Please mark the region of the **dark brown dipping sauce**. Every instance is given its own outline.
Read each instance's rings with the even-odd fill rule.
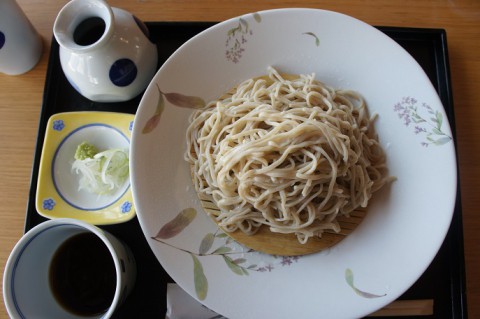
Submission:
[[[77,315],[86,316],[98,315],[105,312],[111,304],[114,296],[116,284],[116,273],[113,259],[108,249],[99,237],[91,233],[81,233],[70,238],[62,244],[54,255],[50,266],[49,275],[50,286],[57,301],[68,311]]]

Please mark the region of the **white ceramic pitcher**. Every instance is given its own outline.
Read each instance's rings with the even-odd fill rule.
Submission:
[[[134,98],[144,90],[156,72],[158,56],[156,45],[151,42],[148,37],[148,30],[143,23],[130,13],[118,8],[112,8],[104,0],[72,0],[64,6],[57,16],[53,30],[56,39],[60,46],[60,59],[63,71],[71,84],[80,94],[93,101],[100,102],[117,102],[124,101]]]

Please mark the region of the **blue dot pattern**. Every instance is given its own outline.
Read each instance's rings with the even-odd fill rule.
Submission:
[[[113,84],[120,87],[124,87],[129,85],[136,79],[137,73],[137,68],[134,62],[129,59],[123,58],[125,59],[120,59],[113,63],[110,69],[109,73],[109,77]]]
[[[0,32],[0,49],[2,49],[5,43],[5,35],[1,30]]]

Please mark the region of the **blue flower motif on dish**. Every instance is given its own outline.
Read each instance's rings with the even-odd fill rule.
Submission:
[[[43,201],[43,209],[49,210],[53,210],[56,204],[56,203],[52,198],[48,198]]]
[[[134,130],[133,129],[134,121],[131,121],[129,124],[129,128],[128,128],[130,132]]]
[[[60,131],[61,131],[65,128],[65,124],[63,120],[55,120],[53,123],[53,130]]]
[[[126,213],[130,212],[130,211],[132,207],[132,203],[128,201],[125,201],[121,206],[121,211],[122,213]]]

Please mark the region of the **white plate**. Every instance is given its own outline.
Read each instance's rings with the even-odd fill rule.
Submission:
[[[395,300],[413,284],[429,265],[442,243],[450,224],[456,195],[456,164],[452,134],[440,100],[426,75],[413,58],[391,39],[376,29],[356,19],[335,12],[307,9],[283,9],[249,14],[223,22],[194,37],[175,52],[159,71],[146,91],[136,115],[131,148],[131,172],[134,200],[143,231],[154,253],[164,268],[180,286],[211,309],[231,318],[347,318],[364,316]],[[245,79],[265,74],[270,65],[285,73],[316,73],[317,79],[334,87],[357,90],[365,97],[371,113],[379,113],[376,128],[387,154],[390,173],[398,178],[391,186],[374,195],[365,220],[356,230],[339,244],[323,252],[298,258],[278,257],[245,251],[222,235],[203,212],[193,189],[188,166],[182,157],[186,148],[185,133],[191,109],[179,107],[183,102],[173,92],[209,101]]]

